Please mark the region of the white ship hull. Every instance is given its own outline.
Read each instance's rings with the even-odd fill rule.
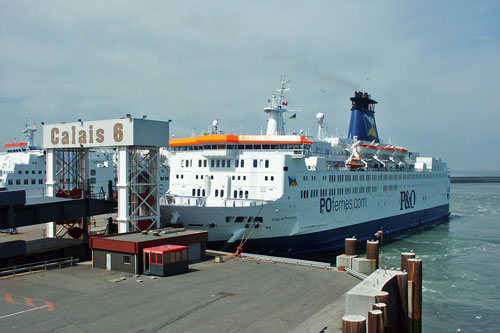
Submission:
[[[328,195],[305,199],[295,198],[301,187],[290,187],[290,191],[276,201],[258,202],[226,199],[224,206],[197,206],[165,203],[162,207],[162,215],[169,221],[174,215],[179,217],[177,221],[187,228],[207,230],[209,234],[209,247],[231,251],[243,242],[245,251],[267,254],[291,256],[305,256],[331,252],[341,249],[344,238],[355,236],[360,240],[372,239],[375,233],[382,228],[386,237],[395,235],[409,229],[441,220],[449,216],[449,185],[447,173],[442,172],[438,178],[429,178],[419,182],[399,180],[391,182],[377,181],[369,184],[370,188],[376,187],[378,192],[374,192],[352,195]],[[194,202],[196,197],[176,198],[177,202],[190,200]],[[411,176],[412,173],[396,172],[392,176]],[[339,188],[347,188],[345,183],[331,188],[334,192]],[[335,176],[347,176],[349,172],[340,172]],[[254,223],[255,217],[262,217],[262,222]],[[330,194],[327,182],[322,189]],[[360,184],[351,183],[349,186],[357,185],[358,189]]]

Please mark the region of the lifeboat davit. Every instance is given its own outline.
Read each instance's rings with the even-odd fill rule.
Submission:
[[[356,144],[355,147],[356,150],[359,155],[364,159],[370,159],[374,157],[374,156],[377,152],[377,147],[373,145],[367,144]]]

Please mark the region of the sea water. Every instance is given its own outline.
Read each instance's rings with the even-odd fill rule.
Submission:
[[[451,184],[451,216],[448,222],[427,230],[409,235],[403,235],[394,241],[382,246],[382,266],[399,268],[401,252],[414,251],[419,258],[423,259],[423,301],[422,318],[423,332],[500,332],[500,184],[495,183],[487,184]]]

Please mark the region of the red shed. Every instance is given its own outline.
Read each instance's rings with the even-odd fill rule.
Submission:
[[[187,246],[171,245],[162,245],[143,249],[143,253],[144,273],[161,276],[167,276],[177,274],[188,271],[189,255]]]

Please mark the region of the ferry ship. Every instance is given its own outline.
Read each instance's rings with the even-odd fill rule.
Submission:
[[[340,251],[343,247],[345,238],[354,236],[361,240],[372,239],[382,228],[385,237],[392,236],[412,228],[444,220],[449,216],[450,181],[446,163],[435,157],[422,157],[404,147],[381,143],[375,120],[375,102],[368,93],[357,92],[350,98],[352,105],[348,137],[328,137],[323,113],[317,113],[318,131],[315,139],[299,134],[285,134],[285,114],[289,112],[285,92],[289,89],[288,82],[282,81],[278,94],[274,94],[264,109],[268,117],[266,135],[229,135],[222,133],[216,120],[210,133],[194,137],[170,140],[170,189],[160,203],[163,222],[182,224],[188,228],[209,230],[208,247],[228,251],[241,247],[246,252],[292,257],[309,257]]]
[[[46,178],[46,154],[44,149],[40,146],[35,145],[34,135],[37,130],[36,126],[26,123],[23,132],[25,134],[26,140],[22,142],[17,142],[5,144],[6,152],[0,152],[0,191],[5,190],[26,190],[26,197],[35,197],[44,196],[46,188],[45,182]],[[89,155],[90,171],[89,186],[92,197],[104,199],[109,196],[109,191],[108,184],[110,180],[113,185],[113,190],[116,190],[116,164],[114,151],[102,149],[100,150],[91,150]],[[160,167],[160,185],[159,187],[160,195],[164,195],[168,186],[168,174],[169,172],[165,154],[162,155]],[[66,176],[68,185],[62,184],[63,188],[70,190],[69,186],[73,181],[68,173]],[[66,153],[68,162],[71,158],[71,153]]]

